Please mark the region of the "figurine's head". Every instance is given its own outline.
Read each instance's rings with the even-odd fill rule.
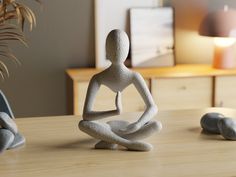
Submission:
[[[108,59],[114,64],[118,64],[123,63],[126,59],[128,55],[129,51],[129,39],[127,35],[124,31],[116,29],[117,30],[112,30],[108,35],[106,41],[106,55],[107,59]]]

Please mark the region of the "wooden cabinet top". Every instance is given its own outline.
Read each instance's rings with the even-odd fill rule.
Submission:
[[[234,69],[229,69],[225,70],[221,69],[213,69],[211,65],[203,64],[180,64],[182,65],[177,65],[173,67],[150,68],[131,68],[131,69],[140,73],[145,78],[168,78],[189,77],[196,77],[213,76],[234,75],[236,75],[236,68]],[[70,69],[66,70],[66,72],[72,80],[77,81],[86,81],[90,79],[92,75],[93,75],[101,71],[102,71],[102,69],[90,68],[82,68],[78,69]]]

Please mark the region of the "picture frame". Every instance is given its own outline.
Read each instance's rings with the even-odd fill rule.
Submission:
[[[175,66],[175,52],[174,48],[175,46],[174,23],[174,9],[171,7],[159,7],[155,8],[132,8],[130,11],[131,44],[131,63],[132,67],[158,67]]]
[[[95,0],[95,14],[94,12],[95,18],[95,54],[96,58],[95,62],[96,68],[106,68],[111,63],[106,58],[105,45],[105,41],[108,34],[111,30],[116,29],[120,29],[125,31],[128,35],[130,38],[130,25],[129,10],[132,8],[142,7],[151,8],[156,7],[160,5],[162,5],[162,0]],[[129,59],[126,61],[130,61]]]

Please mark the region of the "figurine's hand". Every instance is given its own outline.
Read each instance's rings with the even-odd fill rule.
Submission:
[[[118,115],[119,114],[122,112],[122,105],[121,96],[121,92],[118,91],[117,93],[115,102],[117,111],[118,111]]]
[[[129,124],[125,129],[121,129],[120,132],[120,133],[124,134],[128,134],[133,133],[140,129],[141,128],[141,124],[137,122],[136,122]]]

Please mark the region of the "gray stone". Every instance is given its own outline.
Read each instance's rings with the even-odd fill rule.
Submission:
[[[219,119],[218,125],[220,132],[223,137],[228,140],[236,140],[236,121],[230,118],[224,118],[220,120]]]
[[[14,134],[10,131],[6,129],[0,129],[0,153],[1,153],[5,150],[9,148],[9,147],[12,143],[14,140]]]
[[[14,140],[8,149],[13,149],[21,146],[25,144],[26,141],[24,137],[19,133],[17,133],[14,138]]]
[[[0,123],[1,127],[7,129],[11,131],[12,133],[17,134],[18,130],[17,126],[13,119],[6,113],[4,112],[0,112]]]
[[[224,118],[224,115],[223,115],[219,113],[211,112],[213,113],[208,113],[202,116],[200,123],[202,128],[206,131],[210,133],[220,134],[220,131],[218,127],[218,121]]]

